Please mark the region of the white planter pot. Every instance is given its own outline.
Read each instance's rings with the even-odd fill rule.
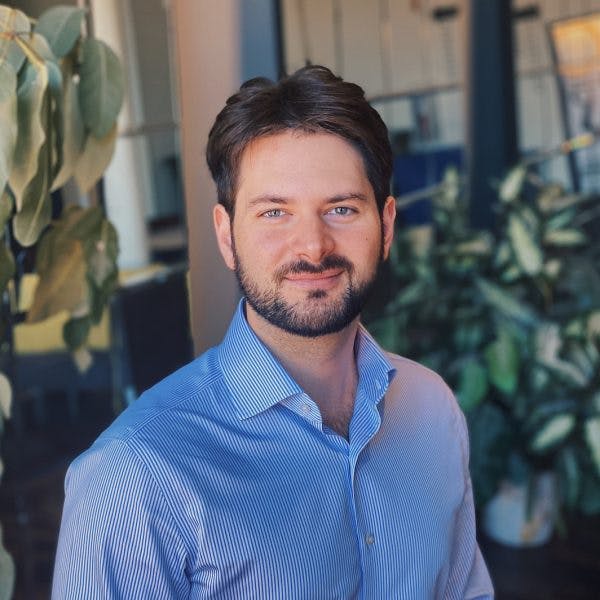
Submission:
[[[533,484],[533,504],[530,519],[526,520],[527,506],[527,490],[525,485],[519,485],[506,481],[502,483],[498,492],[484,508],[482,526],[487,535],[496,541],[506,545],[522,547],[541,545],[549,541],[553,532],[558,499],[555,475],[550,472],[545,472],[535,477]]]

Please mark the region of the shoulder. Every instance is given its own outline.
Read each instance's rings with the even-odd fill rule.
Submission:
[[[467,435],[465,419],[453,392],[441,376],[431,369],[410,359],[390,353],[386,353],[388,359],[396,371],[386,396],[397,409],[405,416],[410,415],[417,422],[427,421],[428,424],[447,428],[459,437],[466,439]]]
[[[406,387],[412,390],[416,387],[426,393],[435,393],[453,400],[454,396],[450,388],[440,375],[431,369],[422,364],[410,359],[392,353],[386,352],[386,357],[395,370],[395,374],[392,383],[394,386]]]
[[[215,349],[211,349],[193,361],[168,376],[146,391],[119,415],[111,425],[102,433],[101,437],[129,441],[142,434],[144,430],[153,428],[159,423],[167,424],[172,420],[177,420],[185,413],[207,413],[214,407],[214,398],[222,395],[223,376],[216,357]]]

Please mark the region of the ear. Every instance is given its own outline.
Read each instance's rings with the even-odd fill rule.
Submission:
[[[382,213],[383,235],[383,258],[387,260],[393,239],[394,233],[394,226],[396,214],[396,202],[394,196],[387,196]]]
[[[213,220],[219,249],[227,267],[233,271],[235,268],[235,261],[233,249],[232,232],[230,217],[225,208],[220,204],[216,204],[213,210]]]

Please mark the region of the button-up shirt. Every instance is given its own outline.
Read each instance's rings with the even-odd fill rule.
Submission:
[[[269,599],[455,599],[492,597],[492,586],[475,539],[473,500],[468,467],[468,439],[464,419],[448,387],[435,373],[407,359],[384,353],[361,326],[354,346],[359,376],[348,440],[324,426],[317,404],[297,384],[247,325],[242,301],[223,342],[143,394],[70,466],[53,585],[53,599],[166,599],[170,598]]]

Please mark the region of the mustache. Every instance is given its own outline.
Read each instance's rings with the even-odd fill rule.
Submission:
[[[343,269],[351,273],[353,270],[353,264],[347,259],[338,255],[328,255],[319,264],[314,264],[304,260],[299,260],[280,267],[276,273],[276,279],[281,280],[290,274],[319,274],[331,269]]]

